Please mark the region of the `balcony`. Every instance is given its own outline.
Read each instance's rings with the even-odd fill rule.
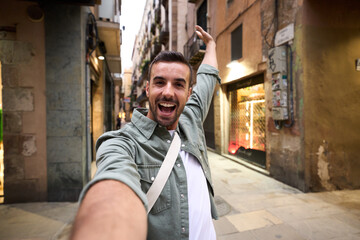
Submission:
[[[206,47],[206,46],[200,38],[199,40],[195,32],[184,46],[184,54],[185,58],[189,61],[190,64],[194,66],[195,65],[202,61],[203,58],[205,53]]]
[[[168,0],[162,0],[161,3],[163,5],[166,10],[168,10]]]
[[[168,24],[169,23],[165,22],[162,27],[161,31],[160,32],[159,40],[161,44],[166,45],[168,43],[169,39],[169,29]]]
[[[152,43],[151,54],[151,62],[161,50],[161,43],[158,41],[154,41],[153,45]]]
[[[155,35],[156,33],[156,24],[154,21],[151,25],[151,31],[152,35]]]
[[[131,86],[131,91],[130,96],[137,96],[137,90],[136,85],[137,87],[137,81],[134,81],[132,85]]]
[[[137,86],[140,87],[143,85],[144,81],[146,81],[148,77],[148,73],[150,62],[150,60],[144,60],[142,63],[141,68],[140,66],[141,73],[141,77],[140,75],[139,79],[137,83]]]
[[[136,103],[137,101],[139,105],[142,106],[144,105],[144,102],[148,101],[148,96],[147,98],[146,92],[144,89],[141,94],[136,98]]]
[[[156,24],[160,24],[161,20],[161,8],[159,7],[158,6],[155,10],[155,22]]]
[[[145,58],[146,55],[149,50],[149,49],[151,46],[151,40],[147,40],[145,43],[143,54],[143,58]]]

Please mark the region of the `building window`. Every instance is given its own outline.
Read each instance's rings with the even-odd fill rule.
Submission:
[[[151,31],[151,19],[152,21],[151,16],[151,11],[149,11],[148,14],[148,16],[146,28],[148,30],[146,30],[149,35]]]
[[[155,9],[158,5],[159,0],[154,0],[153,3],[153,8]]]
[[[231,34],[231,61],[240,59],[241,57],[242,59],[242,24],[234,30]]]
[[[197,25],[198,25],[204,29],[206,32],[207,30],[207,0],[204,0],[202,4],[200,6],[197,11]]]

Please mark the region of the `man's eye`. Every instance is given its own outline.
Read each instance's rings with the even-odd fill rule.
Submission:
[[[155,85],[159,85],[157,86],[162,85],[163,85],[163,81],[157,81],[156,80]]]
[[[177,83],[176,86],[180,88],[184,88],[184,84],[181,83]]]

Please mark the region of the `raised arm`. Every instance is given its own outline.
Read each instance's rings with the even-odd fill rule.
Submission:
[[[85,239],[89,240],[106,239],[137,239],[142,240],[146,239],[147,231],[147,217],[144,205],[137,195],[126,185],[118,181],[110,180],[105,180],[97,183],[90,188],[81,204],[74,223],[71,239],[74,240],[81,240]]]
[[[216,68],[218,68],[217,58],[216,53],[216,44],[212,36],[202,29],[200,26],[196,25],[195,28],[196,28],[196,32],[199,37],[206,45],[206,50],[204,58],[202,62],[202,64],[207,64],[212,66]]]

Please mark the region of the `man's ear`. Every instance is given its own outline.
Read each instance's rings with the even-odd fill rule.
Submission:
[[[189,87],[187,101],[188,101],[192,93],[192,87]]]
[[[145,87],[146,92],[146,96],[149,97],[149,81],[150,83],[149,79],[146,83],[146,89]]]

